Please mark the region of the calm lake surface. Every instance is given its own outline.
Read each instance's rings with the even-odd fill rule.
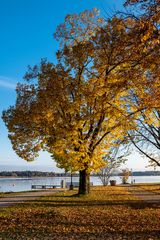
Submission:
[[[66,182],[70,182],[70,177],[41,177],[37,178],[0,178],[0,192],[15,192],[26,191],[31,190],[31,185],[39,185],[37,184],[46,185],[60,185],[62,180],[65,180]],[[135,180],[135,183],[160,183],[160,176],[133,176],[131,180],[131,177],[130,177],[128,182],[130,183],[132,179],[133,180]],[[92,181],[94,186],[99,185],[103,185],[98,177],[93,177],[92,175],[91,179],[91,183]],[[109,180],[116,180],[117,184],[120,184],[121,182],[121,178],[117,176],[113,177]],[[73,177],[73,182],[78,182],[79,178],[77,177]]]

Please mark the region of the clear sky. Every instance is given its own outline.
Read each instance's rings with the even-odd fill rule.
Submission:
[[[53,34],[55,31],[58,24],[63,23],[64,18],[67,14],[76,13],[96,7],[100,9],[103,16],[111,13],[118,9],[122,9],[123,0],[4,0],[0,0],[0,113],[11,105],[14,105],[15,101],[15,89],[17,82],[23,82],[23,77],[27,69],[27,65],[33,65],[39,63],[41,58],[47,57],[51,61],[55,62],[55,54],[59,44],[53,39]],[[14,152],[7,136],[7,130],[0,118],[0,170],[19,169],[24,170],[28,169],[37,170],[47,170],[60,171],[55,167],[56,165],[47,153],[42,153],[36,161],[32,163],[28,163],[18,157]],[[133,154],[127,164],[128,167],[133,169],[143,169],[147,165],[147,161],[140,159],[138,155]]]

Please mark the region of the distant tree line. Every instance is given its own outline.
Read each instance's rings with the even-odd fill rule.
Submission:
[[[142,172],[138,171],[137,172],[133,172],[133,174],[131,175],[136,176],[160,176],[160,171],[146,171]]]
[[[65,177],[70,176],[70,173],[60,173],[50,172],[32,171],[4,171],[0,172],[0,177],[30,177],[28,178],[35,177]],[[142,171],[135,171],[137,172],[132,172],[132,176],[160,176],[160,171],[146,171],[140,172]],[[118,173],[114,173],[110,175],[113,176],[119,176],[122,174]],[[99,176],[96,174],[92,174],[92,176]],[[73,176],[78,176],[78,174],[73,174]]]
[[[6,176],[4,177],[50,177],[59,176],[63,176],[63,174],[59,173],[49,172],[33,171],[2,171],[1,173],[0,171],[0,176],[2,177]]]

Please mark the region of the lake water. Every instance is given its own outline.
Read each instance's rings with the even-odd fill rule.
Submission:
[[[38,178],[0,178],[0,192],[15,192],[26,191],[31,190],[31,185],[41,184],[42,185],[60,185],[62,180],[65,180],[66,182],[70,182],[70,177],[40,177]],[[160,183],[160,176],[133,176],[131,180],[131,177],[130,177],[128,182],[130,183],[132,179],[133,180],[135,180],[135,183]],[[98,185],[102,185],[102,184],[99,178],[91,176],[91,183],[92,181],[94,186]],[[117,184],[120,184],[121,182],[121,178],[117,176],[110,178],[110,180],[116,180]],[[77,177],[73,177],[73,182],[78,182],[79,178]]]

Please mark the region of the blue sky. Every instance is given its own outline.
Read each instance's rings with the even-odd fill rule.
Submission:
[[[51,61],[55,62],[55,54],[59,44],[53,38],[53,34],[55,31],[58,24],[63,23],[64,18],[67,14],[76,13],[96,7],[100,9],[103,16],[107,13],[109,14],[118,9],[122,9],[123,0],[45,0],[0,0],[0,48],[0,112],[5,109],[7,109],[10,105],[14,105],[16,96],[15,93],[15,89],[17,82],[23,82],[23,77],[27,69],[27,65],[33,65],[39,63],[41,58],[47,57]],[[7,130],[1,119],[0,122],[0,169],[6,170],[2,167],[7,165],[6,169],[15,169],[19,166],[24,170],[32,168],[34,170],[49,170],[58,171],[54,162],[47,153],[43,153],[34,163],[28,163],[21,159],[15,154],[7,137]],[[138,169],[144,169],[144,166],[147,165],[147,161],[140,159],[138,155],[132,155],[127,165],[129,168]]]

